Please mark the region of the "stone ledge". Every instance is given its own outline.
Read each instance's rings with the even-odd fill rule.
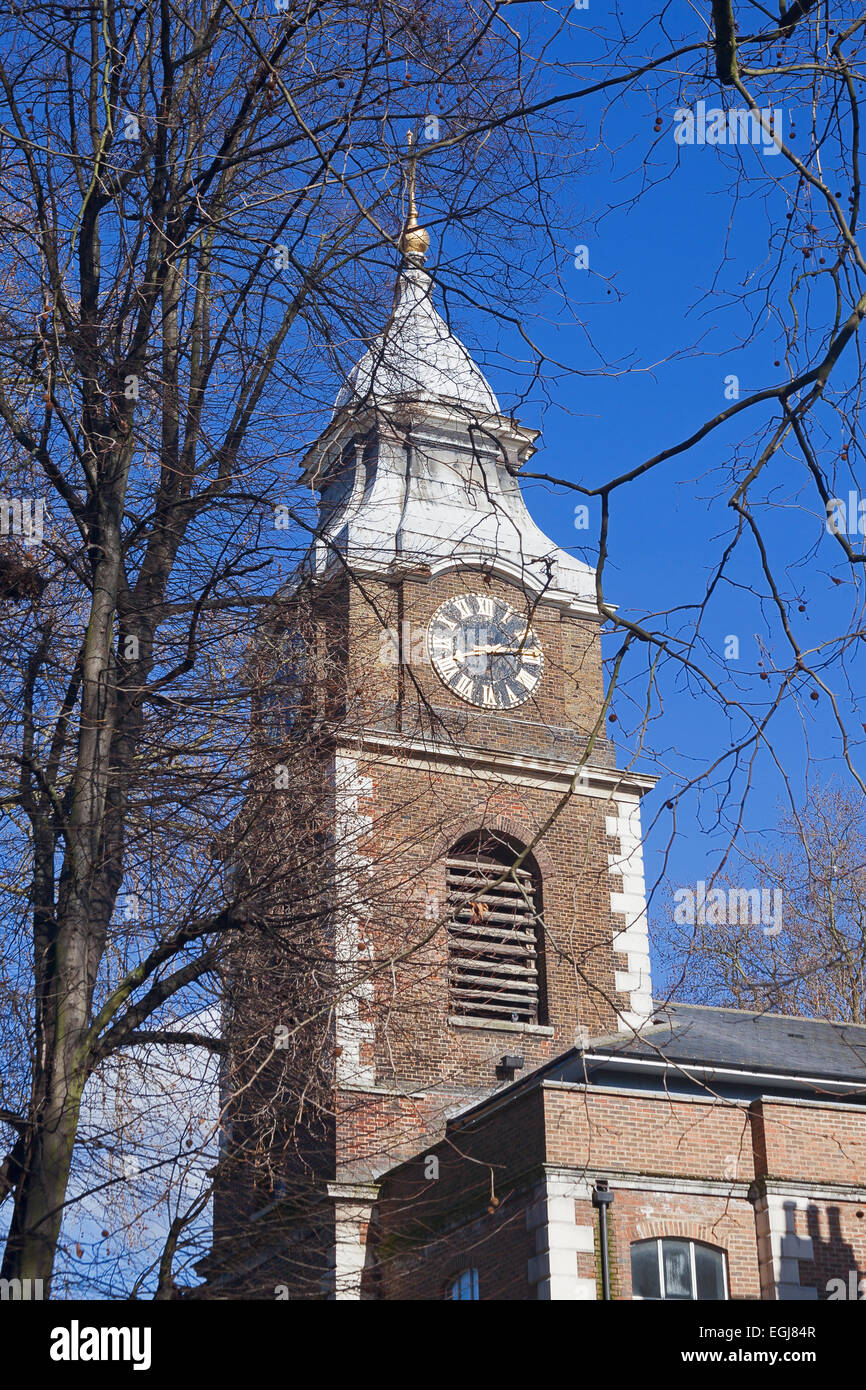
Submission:
[[[555,1031],[553,1027],[504,1021],[470,1019],[459,1016],[449,1016],[449,1025],[460,1028],[488,1031],[497,1031],[528,1034],[539,1036],[554,1037]]]

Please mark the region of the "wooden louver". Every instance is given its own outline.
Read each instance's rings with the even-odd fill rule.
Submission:
[[[452,1013],[466,1017],[537,1024],[539,1016],[539,980],[537,950],[537,886],[534,875],[524,868],[511,868],[518,851],[487,841],[467,847],[456,847],[446,859],[449,906],[449,976]]]

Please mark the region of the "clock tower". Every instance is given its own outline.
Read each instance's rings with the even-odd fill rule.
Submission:
[[[424,263],[428,241],[413,208],[401,242],[403,261],[390,320],[351,372],[327,428],[306,455],[303,477],[318,494],[319,526],[297,582],[336,651],[341,697],[321,757],[331,819],[326,840],[333,867],[334,903],[323,934],[333,966],[326,1008],[307,987],[291,1003],[320,1020],[317,1056],[326,1058],[327,1100],[301,1120],[303,1159],[285,1167],[308,1185],[308,1210],[284,1245],[278,1281],[290,1296],[360,1298],[374,1253],[365,1240],[381,1175],[442,1137],[448,1119],[589,1037],[637,1029],[651,1009],[639,804],[652,779],[617,769],[606,723],[594,571],[544,537],[527,510],[517,478],[538,434],[504,414],[487,380],[437,310],[435,284]]]

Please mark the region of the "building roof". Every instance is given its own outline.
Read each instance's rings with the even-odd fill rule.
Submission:
[[[697,1093],[709,1086],[714,1093],[761,1095],[791,1095],[824,1101],[866,1103],[866,1026],[676,1002],[656,1005],[651,1022],[637,1033],[632,1031],[588,1040],[455,1116],[455,1125],[473,1119],[491,1105],[498,1105],[527,1090],[550,1082],[605,1087],[623,1087]]]
[[[589,1042],[579,1055],[658,1059],[673,1064],[723,1068],[752,1073],[843,1081],[852,1080],[866,1085],[866,1026],[782,1015],[670,1002],[657,1007],[651,1024],[637,1035],[621,1035]]]
[[[354,367],[336,400],[332,421],[306,453],[302,476],[321,495],[318,526],[304,568],[322,578],[329,574],[393,572],[393,567],[428,568],[431,575],[460,567],[495,574],[548,604],[595,620],[598,616],[594,567],[546,537],[530,515],[516,474],[534,451],[539,432],[501,414],[499,402],[478,366],[433,305],[433,279],[420,263],[420,250],[405,254],[393,310],[384,329]]]
[[[469,410],[495,415],[499,414],[499,403],[484,376],[464,346],[437,312],[432,301],[432,278],[426,270],[417,266],[403,270],[398,283],[396,303],[387,326],[357,363],[335,401],[335,413],[349,403],[375,403],[402,398],[420,401],[443,399],[456,402]]]

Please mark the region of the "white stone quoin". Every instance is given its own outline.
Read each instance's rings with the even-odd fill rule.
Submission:
[[[578,1275],[578,1253],[594,1253],[594,1233],[591,1225],[577,1225],[575,1198],[589,1194],[588,1184],[578,1184],[574,1180],[549,1174],[541,1184],[526,1215],[527,1229],[535,1233],[536,1254],[529,1259],[527,1274],[529,1282],[536,1287],[536,1296],[541,1301],[583,1301],[596,1299],[595,1278]]]
[[[335,1030],[337,1047],[336,1072],[338,1085],[345,1088],[372,1086],[375,1080],[373,1064],[362,1057],[363,1046],[374,1041],[374,1022],[360,1018],[361,1000],[372,1002],[374,988],[373,979],[360,979],[368,958],[359,951],[359,920],[351,904],[364,896],[361,879],[370,866],[370,858],[359,851],[359,842],[370,830],[373,818],[359,809],[359,800],[372,792],[372,779],[359,774],[357,760],[337,753],[334,772],[336,881],[338,904],[334,925],[336,966],[341,990],[335,1010]]]
[[[795,1228],[796,1212],[807,1210],[810,1200],[786,1195],[768,1194],[759,1198],[755,1205],[755,1214],[762,1299],[782,1301],[813,1301],[818,1299],[817,1289],[800,1284],[800,1260],[811,1261],[814,1257],[813,1241],[811,1237],[798,1235]]]
[[[609,872],[612,877],[611,910],[624,918],[624,928],[614,935],[614,950],[625,955],[625,969],[615,971],[615,989],[629,995],[629,1009],[620,1015],[618,1025],[620,1031],[637,1030],[651,1018],[653,1006],[650,967],[649,939],[639,801],[635,798],[615,800],[616,814],[606,816],[606,830],[608,837],[619,841],[619,852],[609,854]]]

